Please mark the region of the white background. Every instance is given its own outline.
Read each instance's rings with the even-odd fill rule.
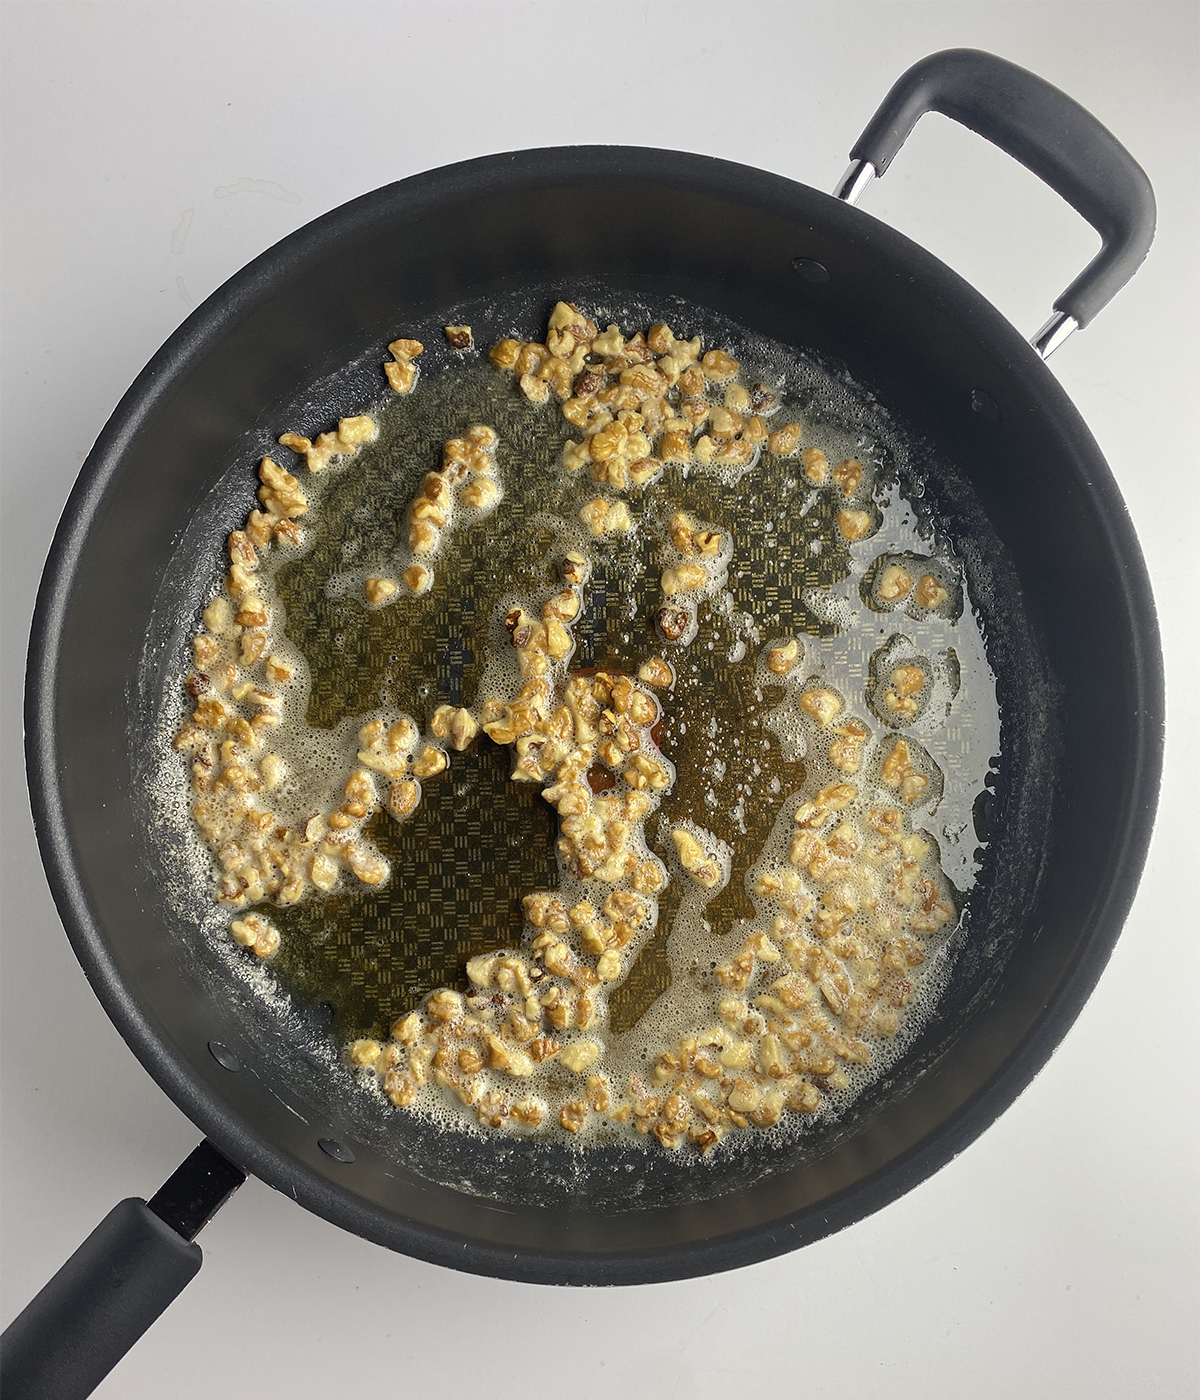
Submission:
[[[554,1291],[459,1275],[391,1254],[343,1233],[254,1181],[205,1230],[202,1273],[97,1392],[105,1397],[464,1393],[479,1383],[498,1400],[552,1384],[579,1400],[606,1394],[709,1397],[736,1391],[894,1397],[1182,1397],[1196,1394],[1197,659],[1196,631],[1197,8],[1192,4],[512,3],[483,4],[3,3],[3,490],[4,1232],[5,1323],[121,1196],[152,1193],[199,1137],[141,1069],[93,1000],[57,921],[35,851],[20,763],[20,672],[38,575],[63,501],[94,437],[136,372],[189,311],[251,257],[328,208],[400,176],[485,152],[585,140],[675,147],[752,163],[828,190],[842,172],[849,147],[894,78],[925,53],[958,44],[991,49],[1046,76],[1095,112],[1143,162],[1158,193],[1160,234],[1147,264],[1117,301],[1052,360],[1119,479],[1149,562],[1160,610],[1172,708],[1163,799],[1147,872],[1127,929],[1095,995],[1047,1069],[1002,1120],[953,1164],[884,1212],[807,1250],[725,1276],[626,1291]],[[970,133],[930,116],[862,205],[959,269],[1027,333],[1095,248],[1095,235],[1030,175]]]

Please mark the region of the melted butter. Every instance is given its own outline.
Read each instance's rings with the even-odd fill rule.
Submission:
[[[804,638],[803,674],[828,674],[861,715],[870,654],[897,630],[932,648],[953,636],[963,678],[952,726],[926,725],[923,741],[948,778],[940,837],[945,851],[958,831],[973,849],[967,816],[996,745],[995,704],[977,627],[968,607],[958,624],[873,613],[859,598],[859,579],[879,553],[930,547],[894,485],[878,496],[884,524],[871,539],[847,546],[834,527],[837,492],[811,490],[794,460],[766,456],[734,486],[694,468],[668,467],[661,480],[628,498],[639,527],[627,538],[588,544],[594,565],[571,666],[633,671],[649,655],[666,654],[677,669],[677,683],[664,699],[663,750],[678,777],[647,834],[654,849],[668,859],[669,828],[690,820],[733,848],[733,878],[703,906],[676,878],[661,895],[659,924],[609,998],[611,1032],[631,1052],[650,1036],[640,1021],[676,982],[680,993],[730,944],[737,921],[754,916],[745,885],[787,799],[805,780],[804,756],[788,738],[784,685],[765,683],[756,665],[763,644],[785,635]],[[553,404],[534,410],[487,361],[454,368],[385,403],[378,440],[320,485],[303,554],[272,563],[274,595],[286,611],[286,636],[304,658],[311,679],[305,720],[310,736],[340,753],[338,732],[376,708],[402,709],[423,723],[438,703],[475,705],[489,652],[489,625],[505,597],[552,583],[561,541],[590,485],[563,474],[557,459],[570,430]],[[268,912],[284,936],[275,968],[285,991],[333,1007],[338,1038],[377,1035],[439,985],[461,985],[467,957],[520,941],[522,896],[556,886],[555,817],[532,787],[508,781],[509,756],[482,736],[426,792],[415,816],[402,825],[377,815],[367,833],[392,864],[392,878],[381,890],[344,885],[330,897]],[[391,570],[413,494],[446,440],[474,422],[488,422],[500,433],[497,462],[506,495],[494,514],[460,529],[438,559],[432,593],[373,611],[362,602],[362,579]],[[650,621],[660,597],[658,557],[666,516],[682,508],[731,532],[734,545],[727,589],[701,607],[698,636],[686,649],[663,648]],[[804,444],[823,446],[832,462],[852,453],[869,460],[873,445],[842,427],[810,420]],[[969,856],[945,867],[961,888],[972,875]]]

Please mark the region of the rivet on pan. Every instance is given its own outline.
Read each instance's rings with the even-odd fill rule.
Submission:
[[[352,1150],[336,1140],[329,1138],[322,1138],[318,1140],[318,1145],[323,1152],[332,1159],[340,1163],[349,1164],[355,1162],[355,1155]]]
[[[231,1072],[241,1071],[241,1063],[238,1057],[221,1042],[213,1040],[208,1042],[208,1050],[219,1065]]]
[[[804,257],[795,257],[792,263],[793,267],[805,281],[815,284],[828,283],[831,279],[831,274],[823,264],[816,260]]]
[[[994,400],[982,390],[974,389],[971,394],[971,404],[972,410],[987,421],[993,423],[999,423],[1001,418],[1000,411]]]

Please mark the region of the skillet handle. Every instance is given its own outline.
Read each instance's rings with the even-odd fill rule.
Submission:
[[[943,114],[973,130],[1021,162],[1072,205],[1099,232],[1103,244],[1098,254],[1053,304],[1057,314],[1033,343],[1045,356],[1075,328],[1086,326],[1140,267],[1153,241],[1156,218],[1155,197],[1145,172],[1108,129],[1079,104],[1044,79],[995,55],[971,49],[952,49],[936,53],[913,65],[895,84],[851,151],[852,166],[838,194],[853,203],[873,174],[882,176],[921,116],[928,111]]]
[[[6,1330],[0,1340],[0,1390],[7,1400],[84,1400],[199,1271],[203,1254],[192,1238],[246,1177],[206,1140],[148,1203],[133,1197],[120,1202]]]

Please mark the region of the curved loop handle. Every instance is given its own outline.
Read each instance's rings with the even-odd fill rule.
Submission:
[[[1068,201],[1101,234],[1102,249],[1054,303],[1055,311],[1083,327],[1105,306],[1141,265],[1153,240],[1156,218],[1155,198],[1147,176],[1130,154],[1096,118],[1060,90],[1034,74],[992,54],[967,48],[937,52],[914,65],[897,81],[851,151],[852,160],[872,166],[875,174],[882,175],[921,116],[927,112],[939,112],[968,127],[1014,157]]]

